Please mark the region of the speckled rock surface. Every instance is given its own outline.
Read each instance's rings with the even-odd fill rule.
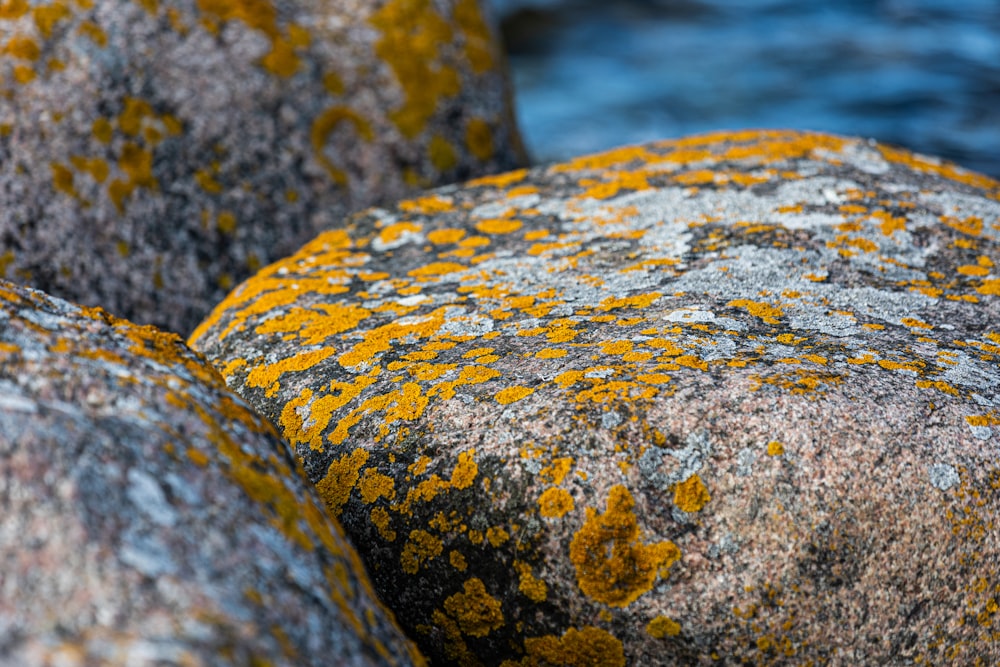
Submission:
[[[992,664],[1000,661],[1000,537],[995,525],[1000,512],[1000,183],[936,161],[863,141],[809,133],[747,132],[703,136],[613,151],[542,169],[486,178],[358,216],[346,230],[328,232],[236,289],[191,337],[236,389],[278,423],[369,564],[376,586],[431,659],[443,663],[502,665],[801,664]]]
[[[418,189],[518,166],[522,160],[502,62],[492,29],[477,0],[132,0],[9,0],[0,9],[0,276],[133,319],[186,334],[235,284],[339,221],[347,211],[395,200]]]
[[[302,475],[289,449],[270,425],[227,389],[212,368],[173,335],[115,319],[98,309],[83,309],[0,280],[0,665],[69,667],[107,665],[410,665],[424,662],[375,597],[359,559]]]

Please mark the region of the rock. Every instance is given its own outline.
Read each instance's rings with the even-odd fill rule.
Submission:
[[[235,289],[191,337],[236,390],[276,422],[304,460],[306,471],[362,552],[377,589],[435,664],[539,665],[764,664],[987,664],[1000,661],[1000,531],[1000,275],[1000,183],[948,164],[871,142],[822,134],[750,131],[716,134],[621,149],[541,169],[481,179],[357,216],[346,229],[329,231]]]
[[[497,41],[476,0],[395,0],[336,2],[317,0],[45,0],[9,0],[0,12],[0,276],[186,335],[237,282],[293,250],[352,210],[397,199],[426,187],[514,167],[523,161]]]
[[[118,320],[99,309],[81,308],[2,280],[0,284],[0,664],[20,667],[122,665],[396,665],[425,664],[373,593],[361,562],[304,477],[290,450],[266,421],[228,390],[213,369],[172,334]]]

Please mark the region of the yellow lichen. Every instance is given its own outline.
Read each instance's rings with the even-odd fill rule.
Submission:
[[[216,227],[221,234],[231,235],[235,232],[237,225],[237,221],[235,215],[229,211],[223,211],[218,216],[216,222]]]
[[[344,106],[335,106],[325,110],[313,121],[310,132],[310,138],[315,158],[326,171],[332,180],[339,185],[347,185],[347,175],[345,171],[334,164],[325,154],[326,144],[330,134],[340,125],[345,122],[353,126],[356,135],[365,141],[371,142],[374,137],[374,132],[369,122],[362,116],[356,112]]]
[[[477,230],[485,234],[506,234],[514,232],[522,228],[523,224],[521,221],[513,219],[505,219],[489,219],[480,221],[475,225]]]
[[[557,487],[552,487],[543,492],[539,498],[539,512],[543,517],[550,518],[560,518],[574,509],[575,504],[572,495],[567,491]]]
[[[34,80],[36,76],[36,72],[31,67],[24,65],[18,65],[13,68],[14,79],[19,83],[25,84]]]
[[[316,345],[323,342],[333,335],[356,328],[360,322],[370,316],[372,312],[354,304],[318,304],[311,309],[293,308],[282,315],[268,319],[255,329],[256,334],[281,333],[295,333],[304,346]]]
[[[666,576],[671,566],[681,558],[680,550],[670,540],[644,545],[634,510],[635,502],[627,487],[616,485],[610,490],[605,513],[599,514],[592,508],[586,508],[586,520],[571,542],[570,557],[576,569],[578,584],[585,595],[610,606],[625,607],[651,589],[658,576]]]
[[[646,630],[649,635],[657,639],[661,639],[665,637],[673,637],[679,635],[681,631],[681,627],[679,623],[665,616],[659,615],[650,621],[646,626]]]
[[[509,533],[502,527],[489,527],[486,532],[486,540],[494,547],[498,547],[508,541],[510,537]]]
[[[351,493],[358,480],[361,467],[367,462],[369,455],[368,450],[358,448],[331,462],[323,479],[317,483],[316,487],[324,501],[334,515],[339,516]]]
[[[370,521],[377,529],[381,538],[389,542],[395,541],[396,536],[396,532],[390,529],[390,524],[391,519],[387,510],[383,507],[374,507],[370,513]]]
[[[298,353],[269,365],[263,364],[252,368],[246,379],[246,383],[249,388],[261,387],[265,389],[265,395],[269,397],[274,396],[280,387],[279,381],[283,374],[308,370],[335,354],[335,349],[321,348]]]
[[[295,74],[301,63],[299,58],[295,53],[294,46],[291,42],[281,38],[273,39],[270,52],[261,59],[261,65],[267,70],[280,77],[286,78]]]
[[[464,555],[457,551],[454,550],[449,553],[449,562],[457,571],[464,572],[467,568],[467,563]]]
[[[69,160],[77,170],[88,173],[97,183],[103,183],[109,174],[109,168],[107,162],[100,158],[88,158],[78,155],[72,155]]]
[[[443,550],[442,540],[426,531],[418,529],[411,531],[407,542],[402,551],[400,558],[401,568],[408,574],[416,574],[422,565],[440,555]]]
[[[727,305],[742,308],[751,314],[770,324],[778,324],[778,318],[784,315],[783,310],[779,307],[768,304],[764,302],[757,302],[745,299],[730,300]]]
[[[311,450],[323,451],[324,447],[322,433],[329,423],[333,412],[354,399],[367,387],[375,382],[375,378],[368,376],[357,376],[352,383],[333,381],[329,387],[331,393],[314,398],[312,390],[307,387],[302,390],[298,396],[286,402],[278,422],[291,445],[308,444]],[[303,418],[302,411],[308,409],[308,418]]]
[[[532,573],[531,567],[529,564],[519,560],[515,560],[513,565],[519,576],[519,591],[534,602],[544,602],[547,598],[547,586],[544,581],[535,577]]]
[[[111,141],[113,133],[113,128],[110,122],[104,118],[97,118],[92,125],[92,132],[95,138],[102,143],[108,143]]]
[[[504,625],[504,619],[499,601],[491,596],[487,591],[481,579],[474,577],[464,583],[464,592],[453,594],[444,601],[444,608],[448,615],[454,619],[463,633],[476,637],[483,637]]]
[[[977,292],[981,294],[988,295],[1000,296],[1000,279],[989,279],[983,281],[981,285],[977,288]]]
[[[478,473],[478,467],[474,459],[475,450],[469,450],[459,454],[457,463],[452,473],[450,484],[452,488],[459,489],[465,489],[472,485]]]
[[[663,295],[656,291],[654,293],[640,294],[627,297],[607,297],[597,306],[596,310],[608,312],[615,309],[624,308],[635,308],[639,309],[648,307]]]
[[[422,132],[435,111],[440,99],[456,95],[460,90],[460,78],[455,69],[442,63],[439,57],[439,49],[453,40],[451,25],[436,12],[430,0],[389,0],[370,18],[371,24],[383,34],[375,45],[376,54],[391,67],[404,94],[405,101],[401,107],[390,112],[390,117],[405,137],[411,140]]]
[[[101,27],[97,24],[91,21],[88,21],[81,24],[78,30],[82,34],[88,37],[98,46],[104,48],[107,44],[107,36]]]
[[[772,441],[767,444],[767,454],[772,457],[776,456],[780,456],[784,454],[784,448],[783,444],[777,441]]]
[[[387,475],[380,473],[374,468],[366,468],[363,473],[358,485],[359,492],[362,500],[365,504],[370,504],[383,497],[391,501],[395,496],[394,479]]]
[[[410,271],[409,270],[408,275],[418,278],[423,277],[432,277],[465,270],[466,266],[453,262],[432,262]]]
[[[126,134],[133,136],[139,135],[143,119],[150,117],[155,115],[153,110],[150,104],[144,100],[127,96],[124,100],[124,108],[118,119],[119,128]]]
[[[191,461],[200,467],[204,467],[209,461],[209,457],[202,451],[192,446],[186,450],[186,454]]]
[[[524,179],[527,176],[528,170],[524,168],[500,174],[481,177],[467,182],[466,187],[486,187],[505,188]]]
[[[457,623],[440,610],[434,610],[431,616],[433,626],[416,626],[419,633],[426,634],[432,631],[443,634],[445,655],[456,664],[477,667],[483,664],[469,650],[462,636],[462,632]]]
[[[27,0],[3,0],[0,4],[0,19],[10,20],[19,18],[27,13],[31,9]]]
[[[415,213],[429,215],[436,213],[446,212],[454,209],[454,203],[451,198],[438,195],[429,195],[422,197],[401,201],[398,205],[401,210],[408,213]],[[447,234],[454,234],[460,232],[459,238],[464,235],[464,231],[455,229],[457,230],[439,230]],[[436,242],[432,238],[432,242]]]
[[[526,657],[517,662],[510,660],[501,663],[501,667],[538,667],[542,664],[563,667],[626,667],[623,643],[605,630],[592,626],[586,626],[579,630],[570,627],[562,637],[551,635],[525,639]]]
[[[502,405],[506,405],[520,400],[532,394],[534,390],[528,387],[518,386],[512,386],[499,391],[494,397],[496,401]]]
[[[428,233],[427,237],[430,242],[438,245],[455,243],[461,240],[465,235],[465,230],[457,229],[440,229]]]
[[[480,3],[476,0],[457,0],[454,11],[454,18],[465,38],[465,53],[474,73],[482,74],[488,71],[494,64],[493,44],[489,29],[480,10]]]
[[[59,163],[54,162],[50,164],[53,177],[53,183],[56,189],[68,195],[75,197],[77,194],[74,185],[74,175],[72,171],[64,165]]]
[[[128,180],[117,179],[110,184],[108,191],[109,196],[113,201],[120,212],[124,212],[124,200],[138,187],[153,189],[158,187],[157,179],[152,175],[152,153],[136,144],[129,142],[123,146],[118,163],[119,168],[128,176]]]
[[[9,266],[14,263],[15,257],[14,252],[8,249],[0,257],[0,277],[6,277]]]
[[[30,60],[37,60],[41,53],[40,47],[35,40],[29,37],[14,35],[7,43],[2,52],[10,55],[15,58]]]
[[[449,141],[439,134],[435,134],[432,138],[428,147],[428,152],[431,162],[438,171],[444,172],[453,169],[457,163],[458,159],[457,153]]]
[[[571,457],[561,457],[552,460],[551,464],[544,467],[540,470],[539,475],[541,478],[555,485],[561,484],[572,467],[575,460]]]
[[[52,37],[52,32],[56,23],[73,15],[71,11],[62,1],[57,1],[47,5],[36,6],[32,11],[35,23],[40,33],[46,38]]]
[[[473,156],[482,161],[488,160],[495,152],[491,128],[487,122],[478,118],[473,118],[467,123],[465,139],[466,146]]]
[[[674,503],[680,509],[686,512],[698,512],[709,502],[711,498],[706,488],[699,475],[695,474],[684,481],[676,485],[674,493]]]
[[[195,172],[194,177],[199,186],[207,192],[213,194],[217,194],[222,192],[223,186],[213,177],[212,172],[208,169],[200,169]]]

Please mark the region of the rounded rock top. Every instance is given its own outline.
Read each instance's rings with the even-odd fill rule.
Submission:
[[[0,280],[0,664],[23,667],[181,665],[423,665],[423,659],[375,596],[361,561],[302,474],[300,465],[271,425],[226,388],[217,373],[175,335],[114,318],[100,309],[82,308]]]
[[[355,216],[344,229],[328,231],[235,289],[197,329],[190,341],[219,367],[228,384],[274,421],[303,459],[306,472],[356,542],[383,597],[432,661],[462,665],[869,664],[898,660],[935,664],[999,660],[1000,539],[995,527],[1000,511],[1000,183],[947,163],[865,140],[806,132],[748,131],[711,134],[615,150],[546,167],[483,178]]]
[[[376,0],[341,2],[309,0],[9,0],[0,12],[0,276],[136,320],[186,334],[237,282],[293,250],[350,211],[395,200],[424,188],[519,166],[524,160],[512,114],[506,76],[494,31],[477,0]]]

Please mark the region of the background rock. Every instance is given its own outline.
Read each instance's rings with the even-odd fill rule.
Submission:
[[[354,208],[395,199],[421,188],[516,166],[522,160],[501,57],[492,30],[475,0],[375,0],[330,3],[319,0],[97,0],[84,2],[11,0],[0,14],[0,275],[139,321],[186,333],[240,280],[288,253]]]
[[[224,387],[217,374],[174,335],[120,321],[97,309],[85,309],[3,281],[0,285],[0,664],[20,666],[145,665],[406,665],[424,662],[375,597],[360,561],[301,474],[301,469],[273,428]]]
[[[486,178],[358,216],[346,230],[329,231],[236,289],[193,334],[192,343],[216,361],[228,383],[274,420],[304,459],[307,472],[361,550],[378,589],[434,661],[488,665],[757,664],[987,664],[999,660],[1000,539],[995,525],[1000,507],[1000,276],[1000,182],[873,142],[811,133],[740,131],[615,150],[543,169]]]

